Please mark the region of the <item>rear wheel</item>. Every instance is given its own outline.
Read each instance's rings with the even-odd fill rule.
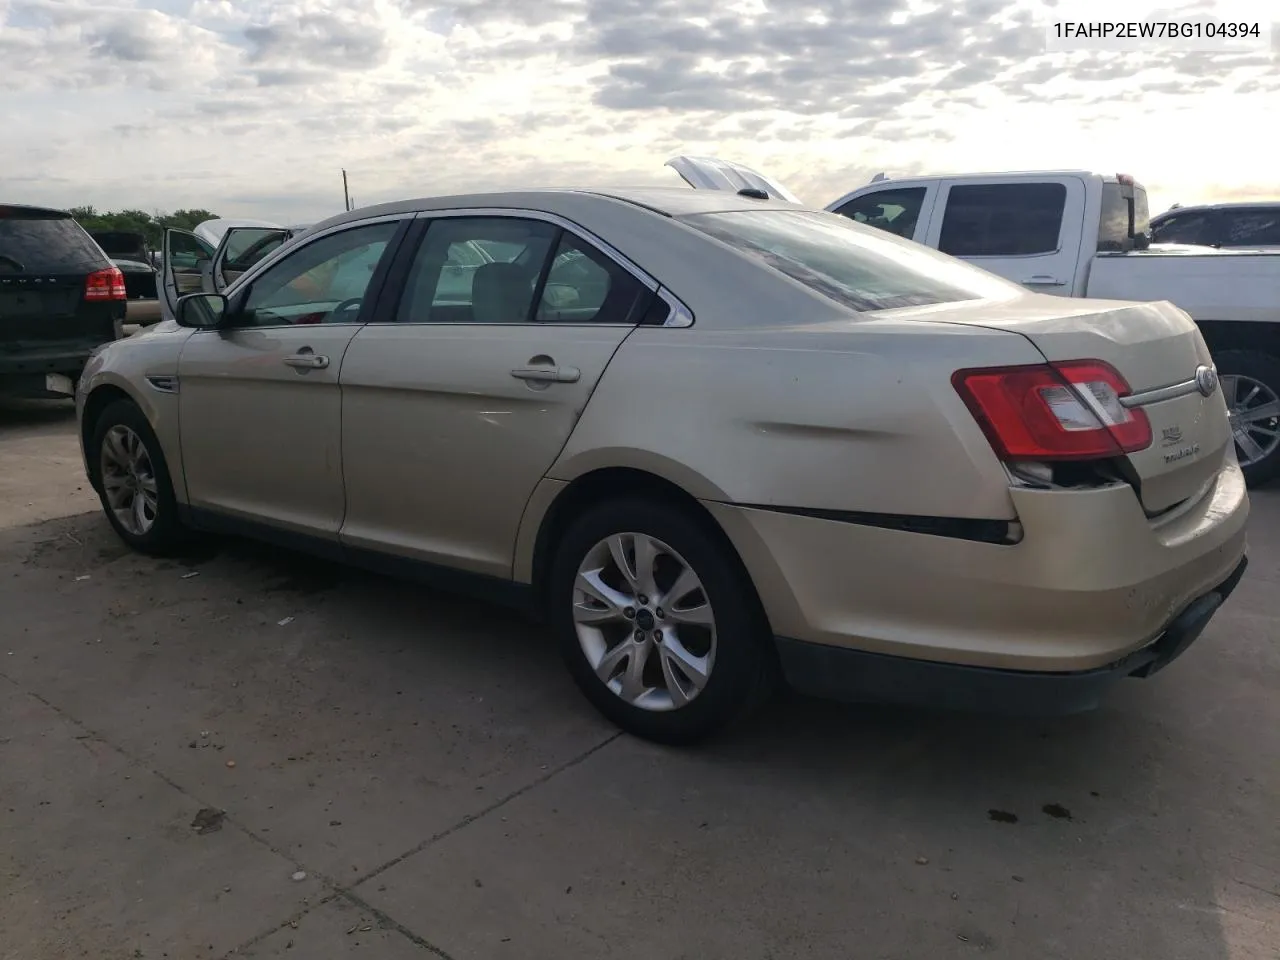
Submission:
[[[1240,465],[1250,486],[1262,485],[1280,476],[1280,358],[1266,353],[1241,350],[1225,350],[1215,357]]]
[[[130,546],[144,553],[162,555],[173,553],[188,542],[189,533],[179,520],[176,501],[166,462],[158,440],[141,410],[130,400],[116,400],[103,410],[94,426],[88,453],[95,472],[98,492],[107,518],[118,535]]]
[[[769,631],[750,581],[727,545],[690,512],[658,502],[628,499],[605,503],[589,509],[569,526],[556,550],[549,582],[550,619],[570,671],[583,693],[609,720],[634,735],[664,743],[689,743],[708,736],[756,706],[770,690]]]

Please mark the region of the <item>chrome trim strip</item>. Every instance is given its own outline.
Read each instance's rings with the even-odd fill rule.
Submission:
[[[1180,397],[1199,392],[1197,379],[1193,378],[1186,381],[1137,393],[1130,394],[1119,398],[1119,403],[1126,408],[1138,407]]]
[[[411,211],[392,214],[386,214],[365,219],[344,221],[315,234],[307,232],[297,234],[284,242],[271,253],[248,270],[222,291],[223,295],[230,297],[234,296],[242,286],[255,280],[263,272],[284,256],[301,249],[320,239],[339,232],[381,222],[393,222],[413,219],[414,215]]]
[[[562,216],[543,211],[521,208],[478,207],[474,208],[453,208],[445,210],[427,210],[416,213],[414,219],[459,218],[486,216],[531,219],[551,223],[574,234],[594,246],[633,276],[651,291],[658,291],[660,284],[626,256],[605,241],[576,223]]]
[[[691,327],[694,323],[694,315],[688,307],[664,286],[659,286],[657,294],[670,307],[672,312],[662,326],[672,328],[684,328]]]
[[[694,314],[682,301],[636,264],[610,244],[580,225],[562,216],[548,212],[523,208],[476,207],[439,210],[408,211],[356,220],[346,220],[317,233],[303,233],[295,235],[243,274],[223,291],[224,295],[233,296],[242,285],[253,282],[260,274],[281,258],[329,235],[375,223],[411,219],[462,218],[476,216],[500,216],[539,220],[556,225],[594,246],[637,280],[648,290],[657,292],[672,308],[672,315],[663,326],[678,328],[693,326]],[[611,326],[631,326],[631,324],[607,324]]]
[[[689,307],[640,267],[606,241],[577,223],[557,214],[524,208],[477,207],[419,211],[414,215],[415,219],[458,218],[477,216],[496,216],[538,220],[556,225],[595,247],[631,275],[650,291],[654,291],[672,307],[672,314],[662,326],[676,328],[693,326],[694,316]],[[631,326],[631,324],[595,324],[591,326]]]

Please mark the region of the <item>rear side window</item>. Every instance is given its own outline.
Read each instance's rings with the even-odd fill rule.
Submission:
[[[926,194],[926,188],[922,187],[907,188],[891,188],[862,195],[839,207],[836,212],[859,223],[884,230],[910,240],[914,235]]]
[[[1226,216],[1226,235],[1223,239],[1224,246],[1243,247],[1266,245],[1280,245],[1280,208],[1270,210],[1263,208],[1254,210],[1234,211]]]
[[[1057,252],[1067,196],[1066,185],[1059,183],[1006,183],[954,186],[949,189],[941,230],[939,248],[943,253],[964,257],[989,256],[1025,256]]]
[[[988,272],[940,254],[924,246],[859,226],[843,216],[809,211],[765,210],[689,215],[682,221],[749,255],[769,267],[859,312],[980,299],[1006,299],[1021,292],[1020,288]]]
[[[55,273],[87,270],[105,265],[103,253],[78,223],[69,217],[32,217],[0,210],[0,273]]]

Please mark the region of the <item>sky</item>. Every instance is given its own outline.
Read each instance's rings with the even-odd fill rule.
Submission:
[[[1046,51],[1044,0],[325,0],[0,0],[0,201],[158,210],[200,207],[222,214],[301,223],[342,210],[342,167],[357,206],[398,198],[519,187],[597,187],[680,183],[664,162],[677,154],[713,155],[744,162],[777,178],[808,203],[822,207],[883,171],[891,175],[1071,168],[1131,173],[1148,187],[1153,213],[1179,202],[1280,198],[1280,25],[1275,26],[1271,53]],[[1147,8],[1212,13],[1223,0],[1131,0],[1110,6],[1131,19]],[[1265,0],[1277,22],[1280,0]],[[1080,0],[1055,0],[1060,11]]]

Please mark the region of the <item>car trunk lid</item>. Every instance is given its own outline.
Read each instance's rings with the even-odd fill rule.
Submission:
[[[1110,365],[1123,377],[1131,392],[1120,401],[1128,409],[1143,412],[1151,425],[1152,443],[1126,455],[1144,508],[1154,515],[1200,493],[1218,471],[1233,441],[1225,404],[1208,349],[1197,327],[1185,313],[1167,302],[1131,303],[1073,300],[1030,294],[1001,304],[979,303],[949,305],[946,317],[929,317],[1013,332],[1026,336],[1052,364],[1096,359]]]
[[[770,198],[792,203],[802,202],[779,182],[742,164],[710,157],[677,156],[668,160],[665,165],[671,167],[693,188],[724,191],[735,193],[745,189],[762,191]]]

